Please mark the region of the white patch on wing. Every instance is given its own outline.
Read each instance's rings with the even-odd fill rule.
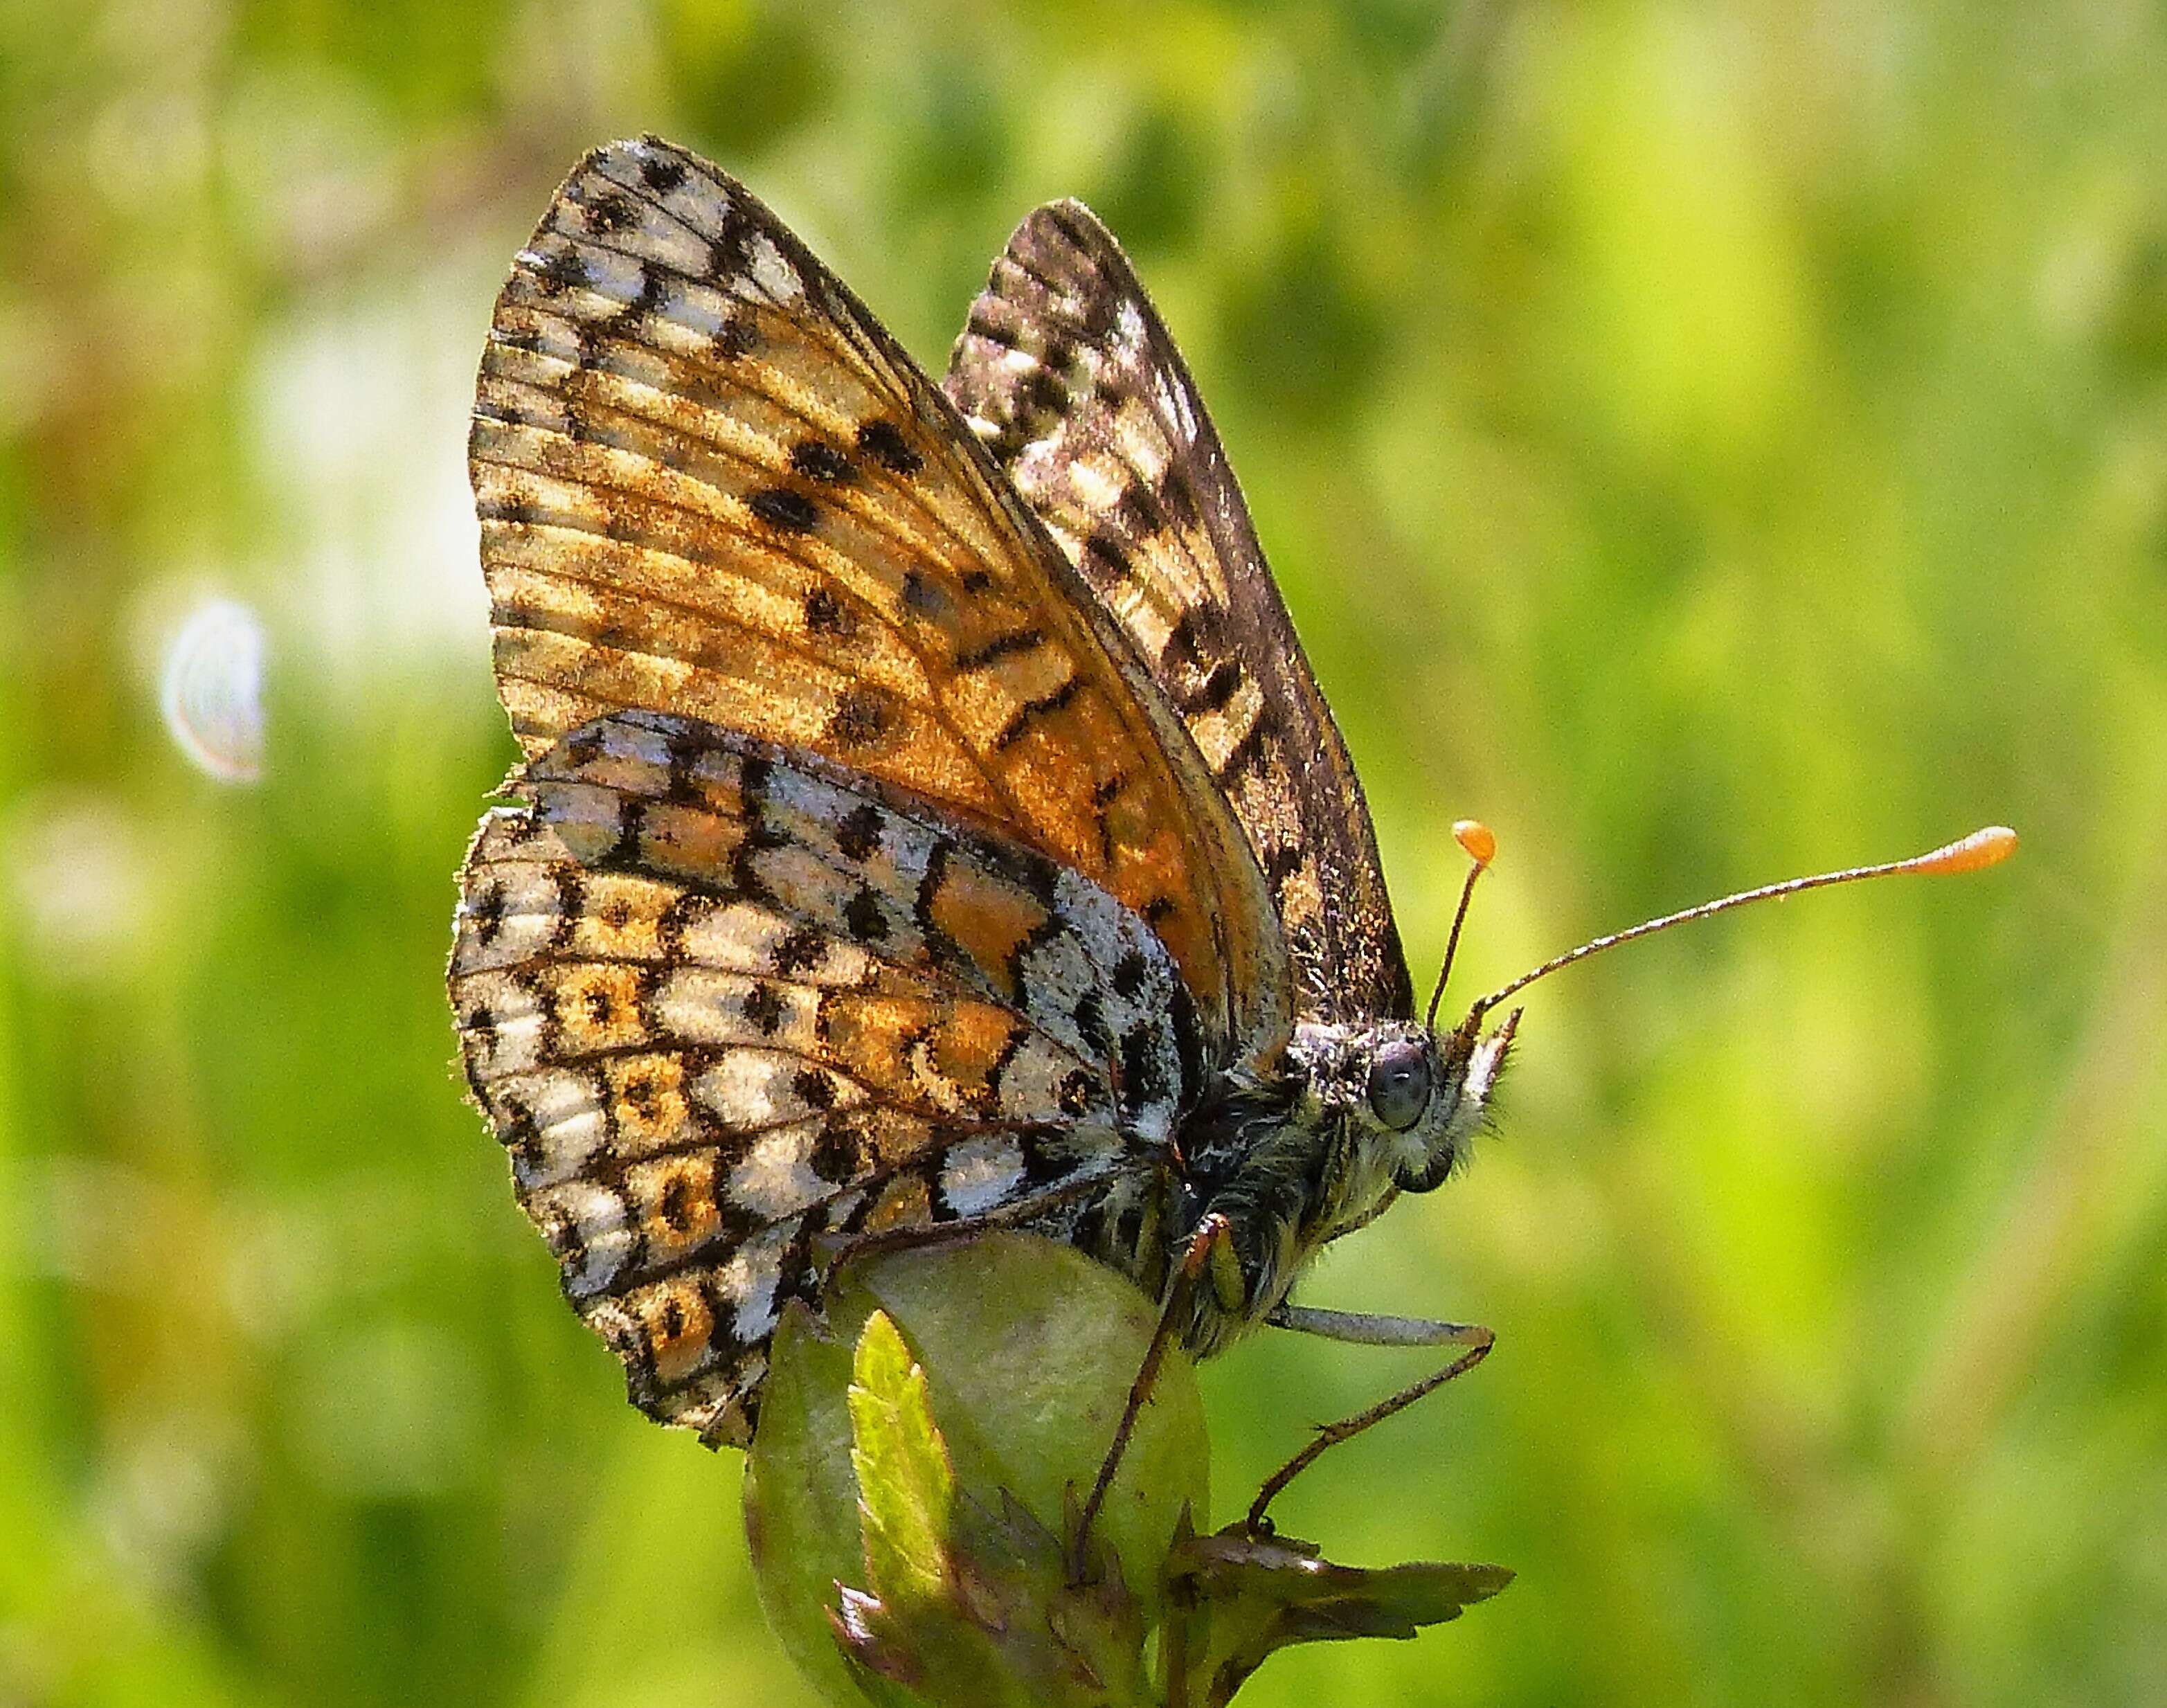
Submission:
[[[1126,461],[1149,486],[1157,487],[1168,465],[1169,454],[1163,424],[1139,402],[1132,400],[1122,407],[1114,420],[1114,435]]]
[[[1032,1020],[1069,1048],[1081,1052],[1084,1045],[1073,1017],[1077,1003],[1087,991],[1098,988],[1104,976],[1094,966],[1079,937],[1066,929],[1026,949],[1024,957],[1023,1002]]]
[[[488,864],[478,883],[471,881],[460,903],[455,971],[464,973],[509,965],[529,960],[548,945],[555,933],[559,916],[560,899],[557,886],[543,867],[527,862],[499,862]],[[475,902],[493,894],[494,920],[485,933]]]
[[[563,1265],[563,1284],[568,1295],[576,1298],[607,1289],[632,1254],[637,1242],[633,1232],[626,1225],[624,1205],[614,1191],[588,1182],[575,1181],[537,1193],[527,1201],[528,1211],[554,1246],[576,1254],[576,1262]]]
[[[770,300],[780,305],[800,295],[804,286],[798,274],[772,240],[765,233],[755,234],[749,247],[750,278]]]
[[[763,1126],[813,1112],[792,1084],[803,1064],[797,1056],[770,1050],[740,1048],[728,1052],[693,1080],[692,1095],[728,1126],[744,1127]]]
[[[628,304],[638,300],[644,292],[646,274],[643,264],[636,258],[589,243],[574,244],[568,241],[553,244],[539,256],[546,270],[548,256],[567,250],[575,254],[583,268],[582,289],[616,302]]]
[[[688,910],[679,942],[686,959],[702,965],[737,972],[766,974],[775,972],[776,947],[792,929],[787,920],[755,904],[734,901],[703,910]],[[793,971],[790,976],[810,984],[848,985],[861,982],[870,968],[869,957],[853,945],[831,938],[821,945],[819,957],[808,966]]]
[[[591,862],[615,849],[622,838],[621,794],[615,789],[585,782],[551,782],[538,802],[540,820],[557,832],[566,850],[580,861]]]
[[[730,199],[723,188],[679,151],[638,141],[605,150],[595,163],[601,176],[644,198],[657,199],[672,216],[707,239],[719,236],[730,215]],[[648,165],[682,171],[681,180],[666,192],[658,192],[647,182],[643,168]]]
[[[823,1122],[813,1120],[761,1135],[729,1175],[726,1196],[732,1203],[770,1220],[792,1215],[817,1201],[834,1189],[810,1168],[809,1159],[822,1130]]]
[[[473,1027],[485,1011],[491,1022],[487,1036],[469,1029],[465,1035],[479,1075],[490,1079],[530,1069],[539,1065],[548,1016],[547,1006],[539,994],[518,980],[497,973],[464,979],[458,992],[463,1027]]]
[[[1035,1035],[1027,1038],[1009,1059],[1000,1077],[999,1100],[1004,1114],[1020,1121],[1042,1119],[1060,1107],[1059,1087],[1078,1064],[1076,1058],[1045,1037]]]
[[[835,920],[844,894],[844,879],[822,860],[815,850],[794,839],[775,847],[762,849],[749,857],[757,876],[783,910],[798,917]]]
[[[855,1214],[865,1200],[865,1192],[860,1188],[837,1192],[824,1207],[823,1215],[825,1226],[831,1229],[841,1227]]]
[[[948,1148],[941,1173],[940,1189],[948,1203],[960,1216],[980,1215],[1015,1198],[1025,1174],[1020,1145],[1013,1138],[1000,1136],[969,1139]]]
[[[777,1317],[775,1297],[781,1279],[781,1255],[785,1246],[796,1230],[794,1223],[785,1223],[761,1231],[738,1249],[716,1272],[718,1292],[736,1304],[731,1330],[740,1342],[749,1343],[763,1339],[773,1330]]]
[[[1148,660],[1163,657],[1172,639],[1174,626],[1150,597],[1141,582],[1125,580],[1115,591],[1116,613],[1126,630],[1136,639],[1139,649]]]
[[[1068,471],[1070,480],[1082,501],[1094,509],[1110,509],[1119,501],[1126,487],[1126,481],[1116,475],[1110,475],[1091,460],[1080,457],[1072,463]]]
[[[649,337],[678,354],[705,354],[710,342],[723,329],[730,317],[713,293],[703,287],[680,284],[674,286],[665,296],[658,313],[650,318]]]
[[[638,216],[635,222],[612,229],[608,222],[596,220],[596,199],[612,197],[617,188],[589,176],[575,187],[571,206],[576,208],[582,234],[598,242],[617,245],[660,263],[678,273],[697,275],[707,268],[707,245],[641,200],[634,203]]]
[[[1161,415],[1175,436],[1177,445],[1185,447],[1194,443],[1200,429],[1187,389],[1177,382],[1170,372],[1163,369],[1155,370],[1152,376],[1153,389]]]
[[[1207,764],[1216,769],[1222,769],[1263,715],[1261,692],[1253,682],[1244,679],[1225,706],[1189,718],[1189,729]]]
[[[514,1154],[514,1177],[523,1189],[560,1183],[582,1172],[608,1141],[607,1125],[595,1085],[588,1074],[556,1069],[532,1075],[511,1086],[493,1088],[492,1112],[496,1112],[498,1095],[507,1108],[523,1108],[532,1119],[538,1137],[540,1156],[534,1159]]]
[[[652,1000],[655,1016],[665,1034],[689,1042],[713,1044],[743,1042],[742,1002],[750,981],[700,966],[675,968],[661,981]]]

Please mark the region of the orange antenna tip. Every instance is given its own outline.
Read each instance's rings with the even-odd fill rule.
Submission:
[[[1902,874],[1941,875],[1967,873],[1997,864],[2014,851],[2018,840],[2013,830],[1992,825],[1927,853],[1902,861],[1847,868],[1798,878],[1740,892],[1596,938],[1553,958],[1478,1001],[1470,1011],[1470,1027],[1491,1007],[1536,980],[1599,952],[1689,921],[1708,918],[1748,904],[1778,899],[1824,887]]]
[[[1486,825],[1475,820],[1461,820],[1452,824],[1451,835],[1472,862],[1465,879],[1450,931],[1444,958],[1426,1012],[1424,1028],[1433,1028],[1437,1010],[1450,973],[1476,882],[1495,858],[1497,850],[1496,835]]]
[[[1965,873],[1999,864],[2016,851],[2019,840],[2013,829],[1998,825],[1984,828],[1965,837],[1904,863],[1904,869],[1921,874],[1936,875]]]

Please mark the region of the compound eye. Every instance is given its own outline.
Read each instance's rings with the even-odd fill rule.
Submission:
[[[1403,1131],[1417,1124],[1428,1105],[1433,1085],[1428,1053],[1419,1042],[1403,1039],[1386,1045],[1377,1053],[1368,1076],[1367,1095],[1374,1113],[1382,1124],[1393,1131]]]

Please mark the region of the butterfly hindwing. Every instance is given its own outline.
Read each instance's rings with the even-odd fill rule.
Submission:
[[[464,872],[450,984],[469,1084],[511,1154],[520,1199],[558,1257],[567,1297],[624,1362],[633,1400],[654,1416],[739,1445],[748,1438],[772,1328],[787,1299],[811,1298],[833,1249],[860,1233],[976,1217],[1015,1217],[1114,1172],[1162,1166],[1174,1119],[1202,1071],[1192,1009],[1171,957],[1140,918],[1090,880],[1020,844],[820,760],[691,719],[633,712],[584,725],[532,761],[517,784],[522,803],[485,819]]]
[[[1069,200],[1038,209],[1016,229],[954,351],[945,386],[964,416],[1125,631],[1177,710],[1241,823],[1274,894],[1305,1016],[1348,1021],[1412,1016],[1412,995],[1359,782],[1268,569],[1230,464],[1188,371],[1125,254],[1088,209]]]
[[[1221,1062],[1271,1057],[1291,1022],[1291,979],[1269,888],[1179,717],[1114,624],[939,391],[838,281],[741,185],[687,152],[649,138],[598,149],[566,180],[500,297],[481,373],[470,448],[501,695],[530,757],[596,717],[632,708],[679,714],[828,760],[997,830],[1091,881],[1150,923],[1179,965],[1208,1053]]]

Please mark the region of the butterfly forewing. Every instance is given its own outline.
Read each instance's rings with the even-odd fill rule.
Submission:
[[[652,139],[597,150],[569,178],[504,288],[484,362],[470,447],[501,692],[522,746],[537,756],[589,719],[630,708],[672,713],[825,758],[998,830],[1092,881],[1152,925],[1181,970],[1208,1053],[1221,1061],[1269,1058],[1287,1031],[1292,984],[1265,880],[1181,722],[1085,586],[933,385],[846,291],[744,187],[685,151]]]
[[[1019,843],[839,767],[702,722],[636,712],[586,724],[529,764],[517,805],[486,818],[464,871],[450,983],[469,1082],[511,1155],[518,1195],[559,1259],[567,1297],[625,1362],[633,1400],[655,1417],[737,1444],[748,1438],[771,1333],[784,1302],[810,1297],[835,1245],[861,1233],[974,1217],[1015,1219],[1117,1170],[1160,1165],[1174,1117],[1202,1071],[1190,1004],[1170,956],[1143,920],[1085,877]]]
[[[1412,1016],[1412,995],[1360,785],[1267,568],[1236,480],[1187,369],[1124,253],[1089,211],[1071,200],[1038,209],[1015,232],[954,351],[946,387],[976,432],[1124,629],[1175,708],[1237,815],[1273,890],[1305,1016],[1347,1021]]]

